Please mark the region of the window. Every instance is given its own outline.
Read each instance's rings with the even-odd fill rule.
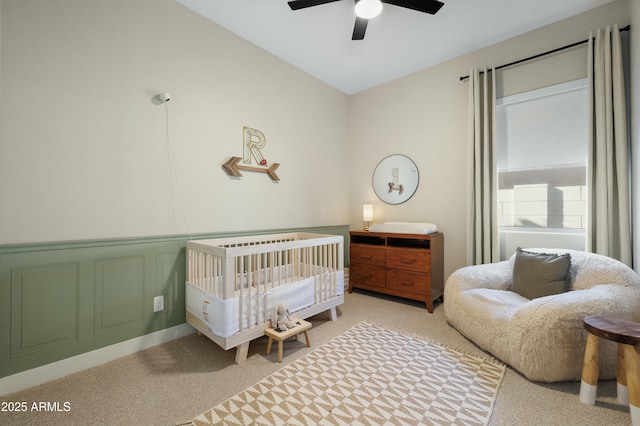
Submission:
[[[499,221],[503,259],[514,252],[517,246],[528,247],[536,246],[584,249],[584,232],[586,225],[586,175],[587,119],[587,94],[586,79],[582,79],[498,99],[496,110]]]

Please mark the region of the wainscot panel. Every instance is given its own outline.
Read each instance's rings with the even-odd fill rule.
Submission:
[[[37,265],[16,268],[12,271],[11,284],[11,358],[19,358],[40,351],[77,343],[79,339],[79,264],[74,262],[65,264]]]

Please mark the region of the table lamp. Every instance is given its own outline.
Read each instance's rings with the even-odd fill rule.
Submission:
[[[373,205],[371,204],[364,204],[363,207],[363,221],[365,224],[364,229],[368,231],[370,222],[373,221]]]

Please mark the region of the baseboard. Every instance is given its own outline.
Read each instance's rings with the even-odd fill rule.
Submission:
[[[9,376],[0,379],[0,396],[4,396],[30,388],[56,379],[97,366],[116,359],[194,333],[195,329],[186,323],[165,329],[96,350],[82,354]]]

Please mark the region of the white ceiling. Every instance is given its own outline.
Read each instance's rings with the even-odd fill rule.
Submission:
[[[343,0],[292,12],[285,0],[175,0],[183,5],[252,43],[347,94],[352,94],[384,83],[515,36],[603,5],[614,0],[442,0],[445,4],[436,15],[431,15],[387,4],[380,15],[369,22],[364,41],[351,41],[354,22],[354,0]]]

